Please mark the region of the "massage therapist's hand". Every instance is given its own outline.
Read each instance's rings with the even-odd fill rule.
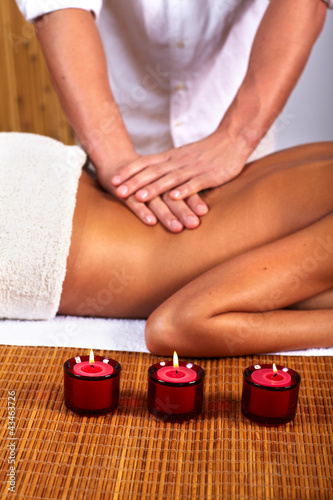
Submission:
[[[158,221],[168,230],[175,233],[181,232],[184,228],[193,229],[200,225],[200,221],[198,216],[205,214],[208,210],[205,203],[201,201],[198,195],[192,196],[187,201],[179,200],[172,200],[166,192],[162,197],[156,196],[148,202],[138,201],[134,194],[120,200],[143,222],[148,225],[155,225]],[[118,198],[116,190],[110,179],[121,170],[120,169],[134,161],[140,161],[140,156],[133,152],[126,160],[122,159],[118,164],[101,168],[96,167],[99,182],[104,189]]]
[[[122,165],[127,165],[138,158],[113,95],[109,80],[104,49],[92,12],[77,8],[66,8],[47,13],[35,23],[36,32],[49,68],[52,81],[66,115],[80,143],[87,153],[96,168],[99,181],[105,190],[117,196],[115,187],[111,184],[111,179]],[[157,196],[148,203],[138,200],[133,195],[122,200],[145,224],[154,225],[159,221],[171,232],[180,232],[184,227],[191,228],[197,227],[200,223],[198,216],[192,209],[191,202],[170,200],[166,194],[163,199]]]
[[[325,2],[312,0],[271,0],[255,36],[245,77],[217,129],[213,134],[200,141],[167,151],[163,154],[144,157],[121,169],[113,179],[113,183],[117,188],[116,192],[119,197],[129,196],[135,193],[137,200],[146,202],[161,193],[171,190],[169,195],[171,199],[183,199],[204,189],[218,186],[236,177],[242,170],[247,159],[265,135],[285,105],[287,100],[303,70],[312,48],[324,24],[326,13]]]
[[[202,202],[196,193],[204,189],[216,187],[228,182],[241,172],[247,159],[248,153],[244,148],[236,147],[230,140],[221,138],[220,134],[215,133],[205,139],[178,148],[174,148],[159,154],[143,156],[120,169],[111,181],[117,187],[116,193],[121,199],[134,194],[137,201],[148,202],[163,193],[168,192],[169,199],[176,200],[187,199],[192,209],[199,215],[203,215],[199,207]]]

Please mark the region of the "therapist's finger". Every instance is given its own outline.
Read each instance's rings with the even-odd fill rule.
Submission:
[[[187,204],[193,211],[199,217],[204,215],[208,213],[209,209],[208,205],[202,200],[199,194],[194,194],[185,199],[185,200]]]
[[[237,176],[241,172],[243,167],[237,164],[238,165],[232,165],[227,168],[218,170],[216,169],[212,169],[202,174],[194,176],[186,182],[177,186],[176,188],[170,191],[170,198],[179,200],[186,198],[205,189],[214,188],[222,185],[228,182]]]
[[[172,163],[172,171],[170,171],[170,167],[171,163],[167,163],[153,166],[152,169],[159,169],[159,177],[155,176],[155,180],[148,185],[148,181],[141,190],[138,186],[135,190],[134,189],[136,198],[140,201],[146,202],[157,196],[167,192],[171,189],[184,183],[196,175],[196,166],[194,165],[190,166],[175,162]],[[128,184],[133,180],[131,179],[125,184]]]
[[[171,232],[175,233],[179,233],[183,230],[184,226],[179,219],[177,215],[168,206],[163,199],[158,196],[149,202],[148,205],[157,218],[164,227]],[[172,203],[178,203],[177,201]]]
[[[138,202],[134,196],[130,196],[129,198],[123,201],[123,202],[141,221],[146,224],[152,226],[157,224],[158,220],[154,214],[145,203]]]
[[[200,220],[194,212],[184,200],[177,201],[170,199],[167,193],[162,196],[163,200],[171,211],[187,229],[193,229],[197,228],[200,224]]]
[[[117,172],[112,178],[111,181],[114,186],[118,186],[133,176],[137,174],[151,165],[167,162],[169,157],[167,153],[160,153],[158,154],[141,156],[141,157],[135,160],[120,168]]]
[[[170,191],[170,196],[172,199],[179,200],[184,199],[205,189],[216,187],[219,185],[213,177],[209,174],[205,173],[206,174],[199,175],[194,177],[188,181],[181,185],[177,186],[177,188]]]
[[[116,196],[123,198],[134,194],[137,190],[141,190],[138,192],[146,191],[147,184],[149,188],[154,185],[154,181],[157,182],[159,178],[165,179],[166,175],[168,172],[169,167],[167,163],[159,163],[154,165],[150,165],[126,181],[116,188]],[[139,198],[137,197],[138,201],[145,202],[150,200],[156,197],[160,192],[164,192],[168,189],[168,185],[166,187],[158,192],[153,189],[152,194],[148,197],[144,195]],[[178,184],[173,183],[170,187],[173,187]]]

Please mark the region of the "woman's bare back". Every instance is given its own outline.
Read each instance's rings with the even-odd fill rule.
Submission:
[[[160,225],[153,227],[144,226],[125,206],[101,190],[96,183],[83,174],[80,180],[76,209],[74,215],[72,241],[59,312],[65,314],[119,317],[147,317],[160,304],[184,285],[208,270],[232,257],[269,243],[301,229],[314,222],[333,210],[333,142],[298,147],[272,155],[249,165],[237,179],[222,187],[201,194],[211,209],[202,219],[200,227],[192,231],[186,230],[179,234],[171,234]]]

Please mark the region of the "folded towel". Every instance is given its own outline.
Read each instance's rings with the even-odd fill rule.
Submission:
[[[0,134],[0,177],[1,181],[0,206],[0,318],[37,319],[52,319],[58,310],[69,250],[73,215],[79,178],[86,158],[84,151],[77,146],[67,146],[51,138],[33,134],[9,132]]]

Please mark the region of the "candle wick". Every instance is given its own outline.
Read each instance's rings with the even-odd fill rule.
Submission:
[[[176,368],[176,374],[178,374],[178,370]]]
[[[94,365],[92,364],[91,365],[91,366],[94,370]]]
[[[277,372],[276,371],[273,375],[273,377],[276,377],[277,376]]]

